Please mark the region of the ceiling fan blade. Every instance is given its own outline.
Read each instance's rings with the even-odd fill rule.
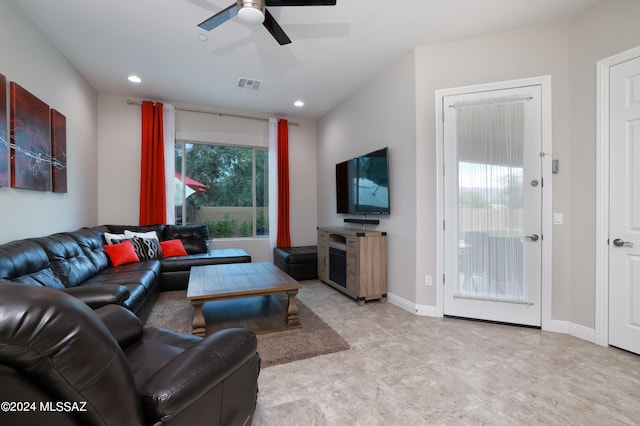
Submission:
[[[222,24],[232,18],[236,16],[238,12],[236,2],[208,19],[197,25],[205,30],[210,31],[214,28]]]
[[[336,6],[336,0],[266,0],[266,6],[274,7],[287,6]]]
[[[263,23],[264,27],[267,29],[280,45],[285,45],[291,43],[290,39],[276,21],[275,19],[267,9],[265,9],[265,19]]]
[[[351,32],[351,28],[349,23],[316,23],[314,24],[287,24],[287,31],[292,39],[308,39],[321,38],[325,39],[330,38],[340,38],[347,37]]]

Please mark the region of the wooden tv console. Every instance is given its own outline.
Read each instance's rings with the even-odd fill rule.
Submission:
[[[362,230],[344,227],[317,227],[318,237],[317,250],[318,258],[318,275],[320,280],[355,299],[359,305],[364,305],[366,301],[375,300],[385,301],[387,290],[387,237],[385,232]]]

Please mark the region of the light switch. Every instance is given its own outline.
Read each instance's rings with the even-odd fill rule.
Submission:
[[[563,213],[559,212],[553,214],[553,224],[556,225],[562,225],[563,223]]]

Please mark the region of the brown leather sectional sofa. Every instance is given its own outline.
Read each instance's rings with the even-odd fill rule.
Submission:
[[[228,329],[203,338],[143,325],[161,291],[186,288],[191,265],[251,262],[250,256],[241,249],[209,249],[208,231],[205,225],[168,226],[158,225],[149,227],[104,225],[36,238],[23,239],[0,245],[0,395],[0,401],[4,401],[0,417],[0,424],[46,425],[241,425],[250,424],[255,408],[260,361],[255,333],[245,329]],[[135,232],[155,231],[160,240],[180,239],[188,254],[180,257],[168,257],[112,266],[104,247],[104,232],[119,234],[126,229]]]
[[[186,289],[188,281],[190,268],[195,265],[204,265],[251,262],[251,257],[242,249],[210,249],[208,228],[203,224],[181,226],[173,225],[131,226],[121,225],[105,225],[54,234],[48,236],[14,241],[0,245],[0,279],[32,285],[43,286],[60,290],[76,296],[94,308],[110,303],[122,304],[136,314],[144,324],[157,298],[159,291]],[[105,232],[120,234],[126,230],[137,232],[155,231],[160,240],[181,239],[188,256],[162,258],[112,267],[103,246],[106,242],[103,236]]]
[[[145,327],[133,313],[122,306],[111,304],[93,310],[77,298],[53,289],[0,281],[0,399],[1,403],[0,424],[9,425],[57,426],[84,425],[190,425],[250,425],[255,408],[260,361],[255,334],[247,329],[227,329],[203,338],[159,328]]]

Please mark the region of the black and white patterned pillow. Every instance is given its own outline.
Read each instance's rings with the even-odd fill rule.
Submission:
[[[133,245],[136,253],[141,262],[142,261],[162,258],[162,254],[161,247],[159,243],[158,239],[152,238],[143,238],[135,236],[134,237],[121,240],[112,239],[113,243],[119,243],[129,239]]]
[[[151,238],[142,238],[135,236],[130,240],[134,246],[136,252],[141,261],[161,258],[162,254],[159,242],[157,239]]]

